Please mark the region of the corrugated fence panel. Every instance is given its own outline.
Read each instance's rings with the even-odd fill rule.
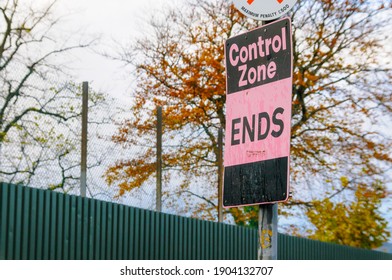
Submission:
[[[257,230],[176,216],[85,198],[4,183],[0,183],[0,260],[18,259],[74,259],[78,260],[95,259],[196,259],[257,259]],[[278,239],[278,259],[392,259],[391,254],[336,245],[279,234]]]
[[[278,239],[278,258],[284,260],[372,260],[392,260],[392,254],[389,254],[377,251],[356,248],[323,242],[297,237],[279,234]]]

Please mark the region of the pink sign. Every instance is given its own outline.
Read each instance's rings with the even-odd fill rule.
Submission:
[[[224,173],[223,206],[228,207],[272,203],[287,200],[289,191],[289,167],[290,145],[292,89],[292,58],[291,23],[289,18],[285,18],[227,40],[225,46],[227,84],[226,107],[226,125],[224,159]]]

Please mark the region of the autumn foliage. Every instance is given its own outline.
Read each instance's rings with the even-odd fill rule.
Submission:
[[[372,249],[380,247],[384,242],[388,241],[391,233],[386,230],[387,222],[379,215],[378,208],[381,204],[381,199],[386,197],[385,189],[380,182],[376,182],[370,186],[358,185],[355,194],[355,199],[350,202],[344,202],[334,203],[331,199],[327,198],[320,201],[315,202],[312,209],[307,214],[311,222],[315,225],[316,229],[310,234],[310,238],[322,241],[335,243],[343,245]]]
[[[388,1],[350,0],[345,1],[305,0],[297,3],[292,13],[294,52],[294,72],[292,99],[293,108],[291,142],[291,186],[294,196],[282,209],[282,214],[291,207],[300,207],[306,212],[313,223],[318,223],[317,216],[324,217],[328,212],[319,212],[323,206],[329,205],[329,199],[342,193],[351,194],[359,202],[365,194],[361,188],[372,189],[376,181],[385,183],[388,179],[384,168],[392,163],[391,141],[380,128],[383,121],[390,120],[392,103],[391,94],[391,68],[384,46],[386,33],[384,28],[390,20],[391,7]],[[197,193],[206,199],[190,209],[195,215],[211,219],[216,219],[217,173],[217,141],[218,129],[225,126],[225,71],[223,45],[227,38],[258,26],[261,23],[246,18],[226,1],[191,1],[185,8],[169,10],[165,15],[153,17],[150,23],[150,33],[133,44],[123,53],[121,58],[136,68],[136,87],[132,94],[135,101],[131,108],[130,118],[122,122],[112,140],[126,147],[132,145],[145,147],[144,152],[133,158],[124,157],[108,169],[106,175],[107,181],[118,189],[120,195],[139,187],[155,174],[155,111],[157,106],[162,106],[164,119],[164,163],[167,182],[177,183],[178,187],[172,194]],[[237,208],[230,210],[237,224],[247,224],[246,219],[255,214],[250,209]],[[345,187],[334,187],[340,185],[342,176],[348,179]],[[197,188],[210,190],[206,193],[194,191],[195,183]],[[370,200],[367,205],[378,205],[379,201]],[[368,212],[362,212],[372,218],[381,219]],[[204,183],[197,183],[198,178],[202,178]]]

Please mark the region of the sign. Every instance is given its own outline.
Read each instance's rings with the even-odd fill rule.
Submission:
[[[275,19],[284,16],[288,11],[292,9],[293,5],[298,1],[296,0],[233,0],[235,7],[242,13],[246,16],[258,20],[262,20],[267,21]]]
[[[223,203],[224,207],[249,205],[278,202],[287,200],[289,191],[289,167],[292,87],[292,57],[291,22],[289,18],[285,18],[241,35],[228,39],[225,44],[226,76],[227,80],[226,113],[226,128],[224,162],[225,167],[224,175]]]

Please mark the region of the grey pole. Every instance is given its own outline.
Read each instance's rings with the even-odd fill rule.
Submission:
[[[277,224],[278,210],[278,203],[272,204],[264,204],[259,206],[258,227],[258,260],[277,260],[278,234]]]
[[[83,82],[82,87],[82,123],[81,156],[81,167],[80,190],[80,194],[82,197],[86,197],[86,182],[87,178],[86,174],[87,168],[87,133],[88,129],[87,125],[88,121],[88,82]]]
[[[156,210],[157,212],[161,212],[162,208],[161,202],[162,192],[162,107],[158,106],[157,109],[157,140],[156,145],[157,154],[156,175]]]

